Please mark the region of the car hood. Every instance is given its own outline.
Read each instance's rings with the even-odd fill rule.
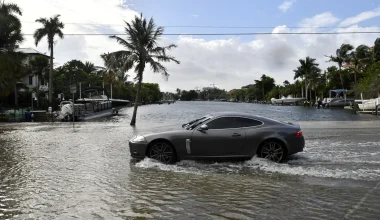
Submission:
[[[171,131],[162,132],[146,134],[142,135],[143,136],[148,140],[146,141],[148,141],[159,138],[170,139],[173,137],[187,135],[191,135],[193,131],[192,130],[188,130],[184,129],[183,130],[179,130]]]

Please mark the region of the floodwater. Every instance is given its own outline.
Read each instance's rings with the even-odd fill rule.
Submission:
[[[0,219],[70,219],[74,218],[85,219],[286,219],[380,219],[380,125],[377,117],[370,115],[356,115],[343,110],[333,109],[312,109],[300,107],[263,105],[238,103],[194,102],[178,102],[170,105],[149,105],[140,107],[136,127],[129,127],[132,108],[121,110],[120,115],[91,122],[77,122],[74,131],[71,123],[29,123],[0,125]],[[213,111],[235,111],[248,112],[287,121],[296,121],[302,126],[306,141],[306,150],[291,157],[287,163],[278,164],[254,157],[250,160],[239,162],[181,161],[173,165],[164,165],[148,159],[137,161],[131,159],[127,144],[129,139],[136,134],[180,129],[182,123]]]

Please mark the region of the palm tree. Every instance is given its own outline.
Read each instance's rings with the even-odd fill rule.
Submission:
[[[360,45],[353,51],[349,54],[349,58],[348,62],[353,65],[354,78],[354,82],[356,85],[356,74],[360,72],[360,70],[364,70],[364,67],[369,64],[372,63],[373,57],[371,53],[371,51],[369,47],[365,45]]]
[[[5,3],[5,1],[0,2],[0,48],[5,49],[12,50],[18,46],[24,39],[22,34],[21,33],[21,23],[19,19],[16,15],[22,15],[21,9],[15,4],[11,3]]]
[[[86,61],[83,66],[82,69],[85,73],[90,74],[88,75],[96,74],[97,69],[93,63]]]
[[[36,85],[37,101],[37,107],[39,107],[39,97],[38,99],[39,93],[39,82],[42,77],[44,77],[48,70],[49,66],[49,62],[47,58],[42,56],[38,56],[28,62],[32,73],[36,76],[36,81],[37,81]]]
[[[53,58],[54,52],[53,54],[54,40],[55,36],[58,35],[62,40],[64,36],[62,30],[64,28],[64,24],[59,20],[60,15],[54,15],[56,16],[49,18],[51,19],[44,18],[40,18],[35,21],[43,25],[43,27],[36,30],[34,34],[34,36],[36,47],[43,37],[47,36],[48,43],[48,47],[50,50],[50,62],[49,83],[49,102],[50,106],[52,104],[53,84]]]
[[[315,62],[317,60],[313,58],[310,58],[308,55],[305,60],[301,59],[299,60],[300,64],[300,65],[295,71],[294,69],[295,75],[294,79],[299,78],[304,79],[305,85],[305,92],[306,100],[308,100],[308,87],[310,83],[310,82],[313,78],[315,73],[316,72],[319,65],[319,64]]]
[[[349,59],[349,51],[353,50],[354,48],[352,45],[348,44],[342,44],[340,48],[336,50],[336,55],[335,57],[331,55],[332,56],[325,56],[330,58],[329,62],[335,62],[337,63],[339,67],[340,79],[342,88],[344,87],[343,82],[342,73],[341,75],[341,70],[343,63],[348,61]]]
[[[166,51],[177,46],[173,44],[166,47],[162,47],[158,46],[158,39],[160,38],[164,31],[163,27],[156,27],[156,26],[152,17],[148,22],[140,13],[140,17],[136,16],[131,22],[126,22],[127,27],[124,29],[127,35],[126,40],[117,36],[111,36],[111,39],[115,39],[120,45],[124,46],[126,50],[122,50],[111,53],[112,57],[110,65],[114,62],[122,62],[122,72],[125,72],[135,67],[134,70],[137,74],[135,78],[138,82],[136,97],[132,119],[130,125],[135,125],[138,103],[140,99],[140,95],[141,85],[146,64],[150,64],[151,68],[154,72],[160,72],[165,77],[169,76],[167,69],[159,62],[166,62],[173,61],[178,64],[181,63],[173,57],[166,54]]]

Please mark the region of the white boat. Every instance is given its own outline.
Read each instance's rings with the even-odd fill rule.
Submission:
[[[291,105],[302,105],[305,100],[306,102],[306,98],[294,98],[290,95],[286,97],[283,96],[281,99],[278,99],[272,98],[271,101],[272,104]]]
[[[113,99],[109,99],[106,95],[99,95],[98,93],[105,90],[100,88],[89,88],[81,91],[89,97],[76,99],[73,106],[72,101],[62,101],[60,104],[60,110],[57,115],[56,119],[64,121],[72,121],[74,116],[74,120],[88,120],[101,117],[109,116],[118,113],[119,108],[126,106],[130,103],[128,100]]]
[[[369,111],[376,110],[376,106],[378,106],[380,102],[380,98],[375,98],[377,99],[361,100],[356,100],[354,101],[358,103],[358,105],[359,109],[363,111]],[[362,103],[359,103],[360,102]]]
[[[356,100],[352,99],[348,99],[347,97],[347,94],[348,90],[342,89],[338,89],[336,90],[330,90],[330,93],[329,98],[324,98],[322,102],[322,105],[325,107],[341,107],[348,106]],[[332,97],[332,94],[335,93],[335,97]]]

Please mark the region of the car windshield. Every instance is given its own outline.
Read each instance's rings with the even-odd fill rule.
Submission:
[[[182,125],[182,127],[188,130],[192,130],[193,129],[204,122],[209,120],[213,116],[207,115],[205,116],[204,116],[195,120],[189,122]]]

